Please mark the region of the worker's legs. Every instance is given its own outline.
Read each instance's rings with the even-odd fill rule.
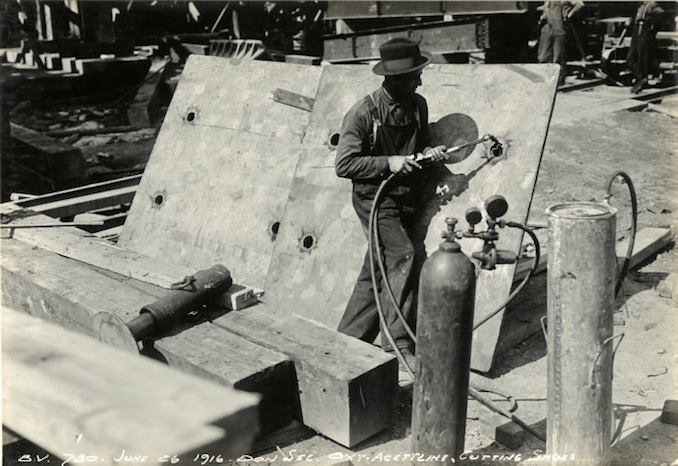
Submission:
[[[553,43],[554,41],[553,28],[550,24],[546,24],[542,27],[538,47],[538,63],[553,63]]]
[[[415,249],[402,222],[402,208],[386,197],[380,206],[377,223],[379,231],[380,253],[383,259],[390,287],[403,310],[404,317],[413,326],[416,302],[411,292],[414,287],[410,275],[415,259]],[[356,284],[337,331],[362,339],[371,343],[379,332],[379,322],[372,284],[368,251]],[[375,264],[382,308],[387,325],[398,347],[405,348],[411,345],[404,325],[398,317],[394,306],[378,272],[378,268]],[[354,205],[366,233],[369,219],[369,203],[364,199],[357,199],[354,195]],[[393,349],[387,339],[383,336],[382,347],[387,350]]]
[[[563,85],[565,81],[567,54],[566,56],[567,36],[565,29],[561,27],[557,27],[547,22],[542,28],[538,48],[538,63],[558,63],[561,67],[558,85]]]
[[[633,36],[631,46],[626,61],[627,65],[632,72],[635,78],[635,83],[631,90],[634,93],[639,93],[647,84],[652,60],[653,44],[653,37],[648,34],[641,33]]]
[[[369,343],[374,341],[379,332],[379,323],[376,304],[373,291],[371,274],[369,262],[369,250],[365,256],[364,262],[351,296],[337,330],[342,333],[353,336]],[[381,283],[381,275],[377,267],[377,283]]]
[[[417,285],[412,274],[415,257],[415,249],[403,222],[402,211],[397,207],[380,209],[378,222],[382,256],[384,260],[388,283],[409,326],[414,329],[414,316],[416,308],[416,302],[413,291]],[[405,329],[405,325],[399,317],[386,286],[382,282],[380,296],[386,324],[397,346],[402,349],[410,346],[411,342]],[[386,336],[382,333],[382,349],[391,350],[391,344]]]
[[[639,59],[638,56],[639,52],[638,47],[638,36],[633,36],[626,59],[626,64],[629,69],[633,74],[636,80],[638,78],[639,72],[638,63]]]
[[[567,71],[567,32],[564,30],[554,29],[553,42],[553,62],[561,65],[558,86],[565,84],[565,78]]]

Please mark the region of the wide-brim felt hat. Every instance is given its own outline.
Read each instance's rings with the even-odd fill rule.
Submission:
[[[402,38],[396,38],[388,41],[379,48],[381,59],[372,69],[375,74],[387,76],[406,74],[423,68],[432,61],[432,55],[424,51],[420,51],[418,44],[408,39]]]

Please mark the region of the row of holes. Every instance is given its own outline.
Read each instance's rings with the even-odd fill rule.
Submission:
[[[304,249],[309,250],[313,247],[315,243],[315,238],[311,235],[306,235],[301,239],[301,244]],[[279,231],[280,227],[280,222],[274,222],[270,228],[270,232],[274,240],[277,235]],[[332,147],[336,147],[338,143],[340,134],[336,133],[331,136],[329,143]],[[164,201],[163,195],[157,195],[154,199],[154,204],[159,207]],[[187,112],[186,121],[191,122],[195,120],[196,114],[194,111]]]
[[[340,135],[338,133],[334,133],[330,138],[328,142],[329,147],[333,149],[334,148],[336,148],[339,142]],[[193,111],[189,111],[186,116],[186,121],[191,122],[195,121],[196,113]]]
[[[302,238],[300,242],[302,246],[305,250],[309,250],[313,247],[315,243],[315,238],[311,235],[307,235]],[[280,222],[275,221],[271,226],[270,231],[271,235],[274,240],[279,232],[280,226]],[[163,204],[164,200],[164,195],[159,194],[154,197],[153,202],[155,206],[159,206]]]

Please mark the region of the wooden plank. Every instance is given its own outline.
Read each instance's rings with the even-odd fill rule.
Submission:
[[[673,237],[670,229],[666,228],[659,228],[647,227],[639,231],[636,235],[631,260],[629,264],[631,270],[673,242]],[[627,238],[617,244],[616,251],[618,262],[621,266],[626,256],[630,239]]]
[[[91,210],[133,202],[132,201],[138,188],[135,186],[122,187],[124,188],[113,189],[100,193],[86,195],[71,199],[51,202],[33,206],[31,210],[56,218],[68,217],[87,212]]]
[[[339,133],[345,112],[356,102],[381,84],[381,78],[373,74],[368,67],[338,65],[325,68],[303,143],[301,155],[281,224],[265,286],[267,302],[286,312],[294,312],[335,329],[341,318],[361,267],[366,249],[366,239],[352,206],[350,181],[336,177],[334,167],[335,151],[327,142],[331,136]],[[506,157],[491,163],[482,158],[488,148],[480,144],[463,162],[447,165],[448,172],[440,180],[432,180],[440,190],[453,194],[447,203],[438,195],[431,199],[431,221],[426,242],[429,254],[438,248],[447,217],[465,218],[465,210],[472,206],[482,207],[485,199],[494,194],[504,194],[510,206],[506,218],[522,223],[526,222],[556,91],[557,67],[540,65],[431,65],[424,70],[420,94],[428,99],[431,124],[453,113],[476,124],[477,136],[490,133],[505,141],[508,149]],[[478,321],[494,310],[509,295],[515,265],[503,265],[492,271],[482,271],[478,278],[475,311]],[[499,313],[475,332],[472,355],[472,368],[486,372],[491,365],[503,313]],[[523,235],[515,229],[503,229],[497,247],[519,252]],[[481,247],[480,240],[465,239],[459,242],[468,256]],[[458,134],[447,134],[454,141]]]
[[[603,114],[618,111],[637,111],[642,110],[648,107],[652,101],[677,92],[678,86],[673,86],[665,89],[649,90],[633,97],[619,97],[617,94],[610,99],[606,99],[596,102],[592,102],[589,98],[585,106],[578,106],[571,109],[566,113],[559,111],[557,119],[553,122],[560,124],[565,123],[584,118],[595,118]]]
[[[91,184],[86,186],[59,191],[14,202],[7,202],[0,204],[0,210],[3,214],[13,216],[21,216],[32,215],[37,212],[54,217],[68,217],[98,209],[114,206],[131,202],[135,194],[141,176],[138,175],[100,183]],[[23,210],[30,210],[30,212],[20,212]]]
[[[2,240],[2,304],[93,337],[92,318],[97,312],[108,312],[127,322],[136,317],[142,307],[154,302],[168,292],[161,288],[79,262],[16,240]],[[262,426],[266,432],[288,422],[292,419],[292,407],[296,405],[296,395],[292,389],[294,383],[293,368],[287,357],[278,352],[266,349],[218,328],[208,322],[196,322],[181,331],[155,341],[155,353],[172,365],[192,374],[217,382],[228,387],[235,387],[263,394],[262,407]]]
[[[295,364],[299,393],[300,421],[334,441],[350,448],[391,425],[394,409],[398,370],[395,357],[357,339],[341,334],[302,317],[282,314],[271,307],[263,304],[244,311],[234,311],[213,320],[213,324],[258,344],[281,352],[289,357]]]
[[[194,274],[196,270],[188,267],[174,266],[160,260],[119,247],[108,241],[75,228],[63,227],[57,231],[40,228],[23,228],[14,232],[12,237],[69,258],[170,290],[172,284],[179,282],[185,277]],[[235,284],[215,300],[215,304],[231,309],[242,309],[256,303],[263,294],[262,290],[254,289],[246,285]],[[11,224],[24,227],[45,222],[50,218],[42,215],[35,215],[30,217],[13,220]]]
[[[37,196],[31,196],[30,198],[10,203],[6,203],[0,204],[4,213],[6,208],[15,205],[21,208],[30,208],[41,205],[66,200],[72,199],[93,194],[100,194],[108,191],[131,186],[137,186],[141,180],[141,175],[136,175],[112,180],[83,186],[54,192]]]
[[[2,310],[3,401],[3,423],[20,435],[64,459],[82,454],[90,456],[90,460],[110,464],[125,451],[130,455],[146,456],[146,463],[161,464],[164,455],[192,458],[197,454],[210,452],[232,459],[248,451],[259,429],[257,408],[259,396],[228,389],[174,370],[145,358],[141,358],[118,351],[87,337],[70,332],[41,320],[6,308]]]
[[[673,118],[678,118],[678,112],[671,109],[672,108],[667,108],[663,105],[659,105],[650,103],[649,105],[648,103],[648,109],[660,113],[667,115]]]
[[[191,55],[187,62],[160,131],[118,244],[153,257],[161,257],[177,265],[202,268],[221,261],[227,263],[237,281],[262,289],[276,236],[275,225],[280,221],[298,157],[298,150],[310,112],[274,102],[271,93],[280,88],[313,99],[322,68],[273,62],[266,62]],[[153,234],[153,241],[148,241],[148,234]]]

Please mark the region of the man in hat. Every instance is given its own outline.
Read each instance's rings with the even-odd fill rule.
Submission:
[[[418,159],[424,154],[430,161],[439,162],[445,161],[445,145],[432,148],[428,126],[428,109],[426,100],[415,91],[421,84],[422,69],[431,62],[431,55],[420,50],[417,44],[407,39],[397,38],[384,43],[380,48],[381,61],[373,67],[374,73],[385,77],[381,87],[355,104],[345,115],[337,148],[335,168],[338,176],[351,179],[353,184],[352,198],[354,207],[367,235],[369,215],[378,188],[392,173],[397,176],[389,182],[379,206],[377,221],[382,256],[384,260],[388,281],[407,321],[412,328],[415,322],[416,292],[420,270],[426,258],[424,242],[428,225],[422,219],[424,211],[421,195],[425,169]],[[372,284],[368,251],[352,295],[337,330],[371,343],[379,333],[380,327]],[[378,274],[381,302],[388,329],[409,365],[413,367],[412,343],[382,283]],[[394,350],[388,340],[382,336],[382,348],[389,352]]]

